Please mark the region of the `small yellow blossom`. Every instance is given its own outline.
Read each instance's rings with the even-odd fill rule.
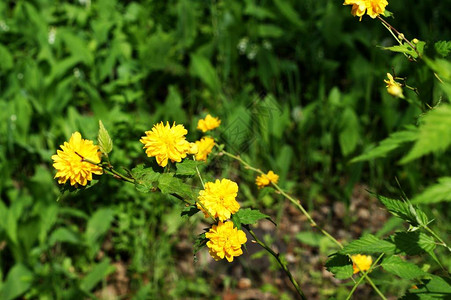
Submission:
[[[363,272],[369,270],[372,264],[372,257],[370,256],[358,254],[357,255],[353,255],[351,256],[353,263],[353,274],[360,273],[358,272]]]
[[[385,8],[388,4],[387,0],[345,0],[343,5],[352,5],[352,9],[351,11],[352,15],[360,17],[360,21],[365,13],[374,19],[380,14],[382,14],[385,12]]]
[[[395,97],[404,98],[403,91],[400,83],[396,82],[393,77],[390,73],[387,73],[388,80],[384,80],[384,81],[387,85],[387,89],[388,93]]]
[[[62,150],[57,150],[57,154],[51,157],[54,162],[53,166],[57,171],[55,178],[58,178],[58,184],[65,184],[68,179],[73,187],[77,185],[86,186],[88,181],[92,180],[92,174],[100,175],[104,172],[101,167],[92,163],[101,163],[101,153],[99,147],[93,144],[93,141],[82,139],[80,132],[74,132],[69,141],[60,146]]]
[[[272,171],[270,170],[267,174],[263,174],[261,175],[256,178],[256,185],[257,185],[259,189],[264,187],[270,185],[271,182],[277,184],[279,177],[279,176]]]
[[[157,163],[164,168],[167,164],[169,159],[173,162],[180,162],[187,154],[190,149],[190,143],[186,140],[185,136],[187,132],[183,125],[175,125],[175,121],[172,127],[170,126],[168,121],[165,126],[162,121],[158,124],[154,125],[151,131],[146,131],[144,136],[139,141],[144,144],[144,148],[148,157],[156,157]]]
[[[198,153],[199,149],[197,144],[195,143],[190,143],[190,147],[187,153],[191,155],[194,155]]]
[[[216,128],[221,124],[221,120],[218,120],[220,119],[216,117],[214,118],[209,114],[204,118],[206,119],[200,119],[198,122],[197,129],[202,130],[200,131],[205,132]]]
[[[247,239],[245,234],[243,231],[233,227],[233,222],[229,221],[224,223],[219,221],[218,225],[213,225],[211,229],[206,234],[206,236],[209,240],[206,245],[208,246],[210,255],[217,261],[223,259],[224,257],[230,262],[234,261],[234,257],[239,256],[243,254],[241,247],[242,244],[246,243]]]
[[[234,182],[227,179],[222,179],[220,182],[218,179],[214,182],[206,182],[204,189],[199,192],[198,200],[202,205],[197,202],[197,207],[204,212],[206,219],[210,214],[213,218],[217,218],[221,221],[224,221],[230,218],[232,214],[239,210],[240,206],[236,199],[238,191],[238,185]]]
[[[206,161],[208,154],[210,154],[215,144],[214,139],[210,137],[205,137],[200,140],[201,141],[196,141],[195,143],[198,149],[198,151],[195,156],[196,161]]]

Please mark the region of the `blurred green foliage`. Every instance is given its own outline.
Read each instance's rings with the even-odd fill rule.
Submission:
[[[195,132],[197,120],[208,112],[222,119],[221,138],[231,152],[239,154],[252,164],[278,173],[283,186],[305,200],[312,211],[321,205],[317,198],[348,203],[355,183],[364,182],[376,189],[398,194],[397,177],[406,195],[414,195],[439,178],[449,186],[450,156],[432,155],[400,165],[395,165],[411,147],[412,139],[402,140],[409,147],[396,149],[388,158],[385,152],[377,159],[352,163],[351,159],[372,149],[378,142],[416,122],[421,109],[386,94],[383,80],[387,72],[394,72],[420,91],[420,96],[406,89],[407,96],[425,107],[432,107],[446,99],[426,64],[409,62],[405,57],[377,48],[395,45],[391,36],[379,23],[369,18],[358,21],[340,1],[293,0],[197,1],[187,0],[155,1],[81,0],[77,1],[25,0],[2,0],[0,4],[0,226],[0,298],[78,299],[99,296],[96,292],[107,285],[107,277],[117,270],[113,262],[126,262],[130,298],[138,299],[185,298],[210,298],[219,294],[198,267],[190,276],[179,272],[175,234],[180,228],[190,233],[197,225],[179,220],[181,209],[177,201],[162,195],[137,193],[134,187],[103,176],[100,184],[74,194],[60,196],[50,157],[73,132],[80,131],[84,137],[95,140],[100,119],[115,142],[110,157],[113,165],[131,168],[146,161],[139,138],[158,121],[185,123],[191,140],[200,137]],[[407,35],[426,41],[426,53],[432,57],[448,55],[446,41],[433,47],[433,42],[450,37],[451,2],[422,0],[406,10],[406,1],[390,1],[388,8],[396,17],[390,21]],[[240,176],[240,203],[281,212],[283,204],[255,188],[253,174],[244,171]],[[207,179],[223,174],[236,179],[239,170],[225,161],[213,160]],[[322,242],[314,235],[298,235],[299,240],[316,245]],[[430,208],[437,219],[446,218],[446,212],[440,205]],[[440,228],[446,227],[446,222],[438,222]]]

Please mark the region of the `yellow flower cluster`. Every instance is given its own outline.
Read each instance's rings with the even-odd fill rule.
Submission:
[[[176,125],[174,122],[173,126],[170,126],[168,121],[165,126],[162,121],[161,123],[154,125],[151,131],[145,131],[146,136],[140,138],[140,142],[144,144],[144,148],[148,157],[156,157],[157,163],[164,168],[167,164],[169,159],[173,162],[181,162],[182,159],[185,158],[191,146],[184,136],[188,133],[187,132],[183,125]]]
[[[209,250],[210,255],[217,261],[222,259],[225,257],[227,261],[232,262],[236,256],[239,256],[243,254],[241,247],[242,244],[246,243],[247,239],[245,233],[241,230],[239,230],[233,226],[233,222],[229,221],[224,223],[220,221],[217,225],[213,225],[211,229],[206,234],[206,238],[210,239],[207,243]]]
[[[93,141],[82,139],[80,132],[74,132],[69,141],[60,146],[62,150],[57,150],[57,154],[51,157],[54,162],[53,166],[57,171],[55,178],[58,178],[58,184],[65,184],[69,179],[71,186],[86,186],[88,182],[92,180],[92,174],[100,175],[104,172],[101,167],[97,165],[101,162],[101,153],[98,146],[94,145]]]
[[[221,119],[220,121],[217,117],[213,118],[209,113],[205,118],[206,119],[200,119],[198,122],[197,129],[198,129],[205,133],[206,132],[213,129],[217,128],[221,123]]]
[[[278,182],[279,176],[276,174],[271,170],[266,174],[263,174],[261,175],[256,178],[256,184],[258,187],[260,189],[266,186],[270,185],[270,183],[274,183],[276,184]]]
[[[387,90],[390,95],[400,98],[404,98],[403,91],[400,83],[395,81],[393,77],[390,73],[387,73],[387,76],[388,80],[384,80],[384,81],[387,85]]]
[[[343,5],[352,5],[352,9],[351,11],[352,15],[360,17],[360,21],[365,13],[374,19],[380,14],[382,14],[385,12],[385,8],[388,4],[387,0],[345,0]]]
[[[206,161],[207,159],[208,154],[210,154],[215,144],[215,142],[213,138],[209,137],[203,137],[200,141],[196,141],[195,144],[197,148],[197,152],[195,154],[195,159],[198,161]]]
[[[351,256],[353,263],[353,274],[360,273],[358,272],[363,272],[369,270],[372,264],[372,257],[370,256],[358,254],[357,255],[353,255]]]
[[[210,182],[206,182],[204,189],[199,192],[197,207],[204,213],[205,217],[211,216],[220,220],[220,221],[224,221],[230,218],[232,213],[233,214],[239,210],[240,206],[236,199],[238,191],[238,185],[234,182],[228,179],[222,179],[221,181],[217,179],[214,183]]]

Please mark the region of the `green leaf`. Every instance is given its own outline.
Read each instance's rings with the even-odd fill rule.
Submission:
[[[381,266],[388,272],[398,276],[404,279],[412,279],[417,278],[423,276],[428,273],[425,272],[415,264],[403,260],[398,256],[392,256],[382,261]]]
[[[305,25],[304,24],[296,11],[292,6],[287,0],[274,0],[274,3],[283,16],[289,20],[290,22],[299,27],[303,27]]]
[[[144,168],[144,165],[139,165],[130,171],[132,176],[135,180],[135,187],[139,192],[144,193],[148,193],[150,192],[158,186],[158,181],[161,174],[157,172],[156,172],[151,168]]]
[[[190,73],[195,76],[199,77],[212,91],[216,93],[220,91],[220,83],[218,75],[216,73],[215,69],[212,65],[208,59],[203,56],[196,54],[192,54],[191,56]]]
[[[99,120],[99,128],[97,140],[98,140],[99,147],[101,151],[104,155],[108,157],[108,153],[112,152],[113,147],[113,143],[110,137],[101,120]]]
[[[180,179],[172,176],[174,174],[166,173],[160,175],[158,179],[158,187],[163,194],[175,194],[185,199],[191,200],[194,199],[193,192],[191,186],[185,183]]]
[[[12,68],[14,63],[13,58],[13,57],[6,47],[2,45],[0,45],[0,71],[6,71]]]
[[[342,249],[339,253],[342,254],[362,254],[383,253],[392,253],[396,250],[396,246],[391,242],[384,240],[382,240],[370,234],[366,234],[359,239],[351,242]]]
[[[2,284],[0,292],[0,299],[5,300],[16,299],[22,294],[26,292],[31,286],[33,278],[33,273],[25,266],[19,263],[13,266],[9,272],[4,283]]]
[[[328,259],[325,265],[328,271],[334,274],[334,277],[338,279],[346,279],[352,277],[353,273],[353,265],[351,260],[347,255],[335,254],[333,256]]]
[[[90,291],[103,279],[115,270],[115,268],[109,264],[111,259],[107,258],[98,264],[94,265],[94,266],[90,272],[82,279],[81,280],[80,284],[80,288],[86,292]]]
[[[175,164],[177,169],[176,172],[177,175],[190,176],[198,174],[196,168],[204,163],[200,161],[196,161],[185,159],[183,162]]]
[[[200,211],[195,205],[191,205],[186,207],[182,210],[181,217],[186,216],[190,217],[194,215]]]
[[[201,233],[203,234],[198,235],[195,240],[194,243],[194,249],[193,247],[194,254],[195,254],[203,248],[205,247],[208,240],[205,235],[205,233]]]
[[[427,188],[420,194],[414,197],[411,201],[413,203],[425,203],[427,204],[436,203],[444,201],[451,201],[451,177],[443,177],[438,179],[438,183]]]
[[[74,233],[68,229],[63,227],[61,227],[52,232],[52,233],[48,239],[49,246],[53,246],[56,242],[63,243],[68,243],[76,245],[80,244],[80,238]]]
[[[397,45],[389,47],[382,47],[382,49],[387,50],[394,52],[397,52],[406,54],[414,58],[417,58],[418,56],[417,52],[408,44],[406,43],[401,44],[403,45]],[[416,47],[417,47],[418,50],[418,44]]]
[[[240,209],[236,214],[240,221],[240,223],[245,225],[254,224],[260,220],[265,218],[269,219],[271,218],[267,215],[262,213],[258,210],[253,210],[249,208],[245,208],[247,209]]]
[[[97,240],[109,230],[112,222],[114,218],[115,212],[112,208],[101,208],[96,211],[91,217],[88,222],[85,234],[86,240],[89,246],[97,242]]]
[[[432,253],[436,246],[435,240],[427,235],[423,233],[417,231],[412,232],[399,232],[392,236],[391,238],[397,249],[397,253],[401,252],[410,255],[416,255],[421,254],[425,252]]]
[[[256,27],[259,36],[263,38],[277,38],[281,37],[284,33],[284,30],[277,26],[269,24],[261,24]]]
[[[420,125],[418,138],[414,146],[411,150],[400,162],[404,164],[429,153],[434,152],[442,152],[446,150],[451,143],[451,105],[442,105],[428,112],[423,118],[423,123]]]
[[[365,152],[365,153],[358,156],[352,159],[351,163],[370,160],[376,158],[385,157],[388,153],[401,147],[401,145],[408,142],[412,142],[416,140],[418,136],[418,132],[417,128],[413,127],[409,127],[407,130],[403,131],[396,132],[392,134],[384,140],[380,142],[378,146]]]
[[[450,299],[451,295],[451,279],[448,277],[442,277],[434,275],[429,275],[430,279],[423,279],[421,284],[417,284],[418,289],[410,289],[404,297],[400,298],[406,300],[409,299],[429,300],[436,299]]]
[[[296,238],[302,243],[313,247],[319,247],[321,243],[321,241],[326,237],[321,234],[309,231],[305,231],[307,232],[300,232],[296,234]]]
[[[443,57],[444,57],[448,56],[451,52],[451,41],[439,41],[434,44],[434,47],[437,53]]]
[[[359,129],[359,121],[357,116],[353,109],[347,107],[341,115],[340,124],[339,142],[341,150],[343,155],[346,156],[354,151],[360,138]]]
[[[392,199],[379,195],[375,195],[384,205],[390,213],[391,213],[395,216],[400,218],[404,220],[413,226],[417,227],[421,225],[426,226],[428,223],[428,218],[426,214],[422,210],[415,206],[410,203],[399,200]]]

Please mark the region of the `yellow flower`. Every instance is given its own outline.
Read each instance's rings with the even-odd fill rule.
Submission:
[[[198,145],[195,143],[189,143],[190,145],[190,147],[187,153],[191,155],[194,155],[198,153],[199,151]]]
[[[243,231],[233,227],[233,222],[230,221],[225,223],[219,222],[218,225],[213,225],[211,229],[206,234],[206,236],[209,240],[206,245],[208,246],[210,255],[217,261],[223,259],[224,257],[230,262],[232,262],[235,256],[239,256],[244,253],[241,248],[242,244],[246,243],[247,239],[245,234]]]
[[[270,185],[271,182],[277,184],[279,177],[279,176],[272,171],[270,170],[267,174],[263,174],[261,175],[256,178],[256,185],[257,185],[259,189],[264,187]]]
[[[165,126],[162,121],[158,124],[154,125],[151,131],[145,131],[146,136],[140,138],[140,142],[144,144],[144,148],[148,157],[156,157],[157,163],[164,168],[167,164],[169,159],[173,162],[179,162],[186,157],[187,153],[190,149],[190,143],[186,140],[185,136],[187,132],[183,125],[175,125],[175,121],[172,127],[169,125],[169,121]]]
[[[205,218],[209,217],[209,213],[213,218],[217,218],[221,221],[224,221],[230,218],[231,215],[239,210],[240,206],[236,199],[238,191],[238,185],[234,182],[227,179],[223,179],[220,181],[217,179],[214,183],[210,182],[206,183],[204,189],[199,192],[198,200],[202,205],[197,202],[197,207],[204,212]],[[204,210],[204,207],[208,212]]]
[[[65,184],[68,179],[73,187],[77,185],[86,186],[88,181],[92,180],[92,174],[101,175],[103,172],[101,167],[92,163],[101,163],[101,153],[98,146],[94,145],[93,141],[82,139],[80,132],[74,132],[69,141],[60,146],[62,150],[57,150],[57,154],[51,157],[54,162],[53,166],[57,171],[57,172],[54,178],[58,178],[58,184]],[[85,159],[91,161],[89,162],[85,161]]]
[[[200,119],[198,122],[197,129],[202,130],[200,131],[205,132],[216,128],[221,124],[221,120],[218,120],[220,119],[216,117],[214,118],[209,114],[204,118],[206,119]]]
[[[372,19],[376,18],[379,14],[383,14],[385,12],[385,8],[388,4],[387,0],[345,0],[343,4],[344,5],[352,5],[352,9],[351,12],[353,16],[357,16],[360,17],[360,22],[362,18],[362,17],[365,13],[366,12]]]
[[[197,152],[195,157],[197,161],[206,161],[208,153],[209,154],[210,154],[215,144],[214,139],[210,137],[205,137],[200,140],[201,141],[196,141],[195,143],[198,148],[198,152]]]
[[[351,256],[353,263],[353,274],[360,273],[358,272],[363,272],[369,270],[372,264],[372,257],[370,256],[358,254],[357,255],[353,255]]]
[[[404,98],[403,91],[400,83],[396,82],[393,77],[390,73],[387,73],[388,80],[384,80],[384,81],[387,85],[387,89],[388,93],[395,97]]]

